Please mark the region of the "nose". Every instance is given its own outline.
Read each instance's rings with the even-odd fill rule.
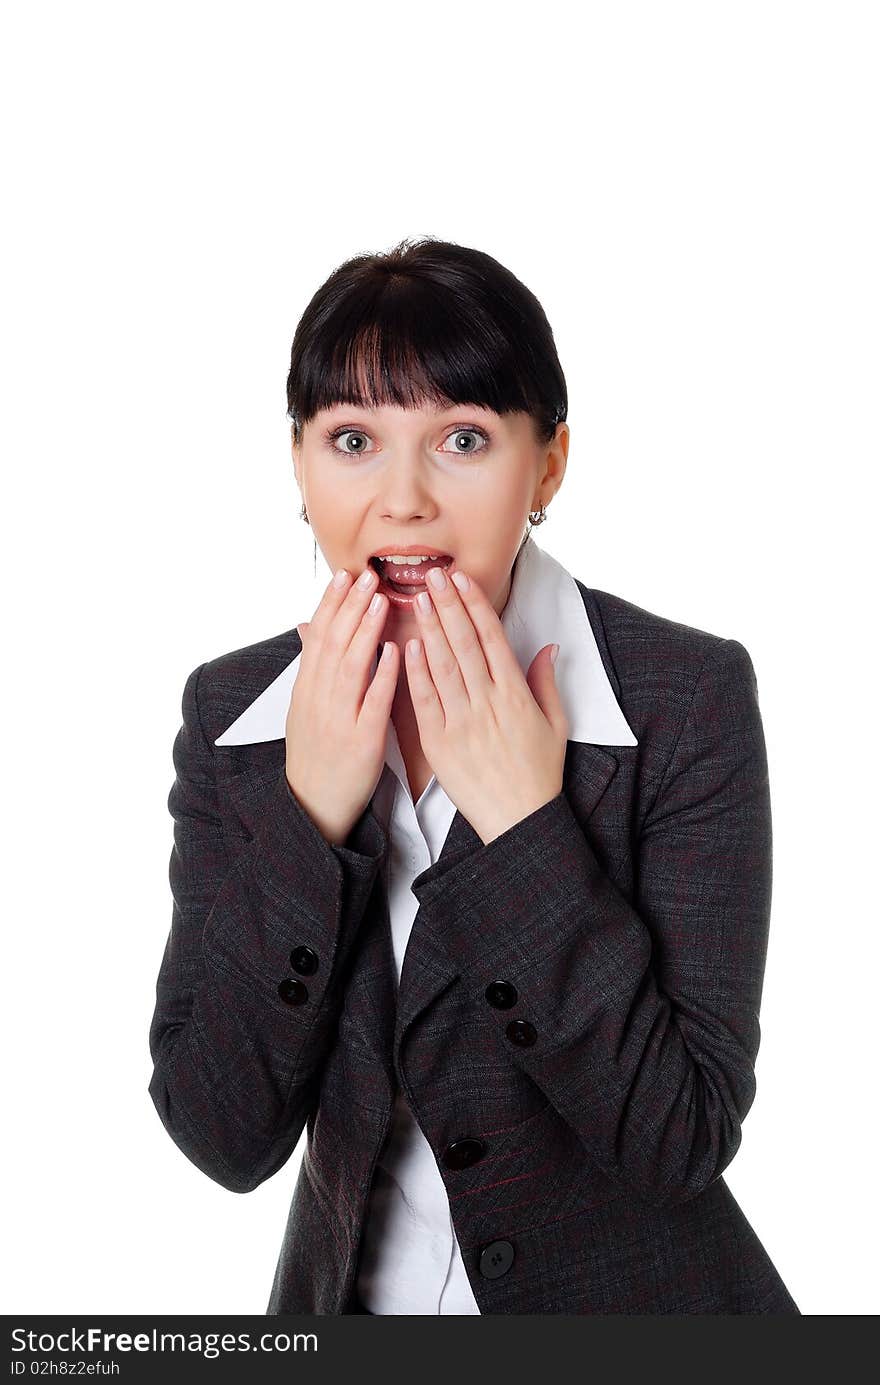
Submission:
[[[418,448],[414,445],[397,449],[390,465],[384,469],[378,498],[383,514],[403,520],[434,513],[436,508],[426,462]]]

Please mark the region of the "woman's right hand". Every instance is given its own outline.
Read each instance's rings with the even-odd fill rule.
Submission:
[[[330,582],[312,618],[297,626],[303,648],[286,721],[286,774],[291,789],[329,843],[341,846],[370,800],[384,767],[387,728],[397,682],[399,654],[396,644],[387,640],[374,677],[369,673],[389,608],[388,598],[380,594],[378,611],[368,610],[379,584],[376,572],[369,566],[370,584],[364,589],[347,574],[341,588]]]

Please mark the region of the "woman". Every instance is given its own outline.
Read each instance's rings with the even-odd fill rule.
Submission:
[[[770,904],[771,828],[766,756],[754,672],[744,645],[664,618],[580,582],[536,544],[527,527],[543,521],[565,473],[569,439],[566,386],[547,319],[533,294],[488,254],[428,238],[344,263],[315,295],[295,332],[288,386],[294,468],[307,519],[335,576],[309,622],[201,665],[187,678],[169,807],[176,825],[170,872],[174,906],[150,1034],[154,1071],[149,1091],[172,1140],[207,1175],[233,1191],[249,1192],[284,1166],[305,1128],[308,1136],[268,1306],[268,1313],[799,1313],[797,1306],[724,1181],[752,1101]]]

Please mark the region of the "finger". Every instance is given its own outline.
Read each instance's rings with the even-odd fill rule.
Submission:
[[[557,731],[565,733],[567,739],[568,723],[555,675],[554,663],[550,658],[550,653],[554,647],[551,643],[541,648],[531,662],[526,675],[526,680],[535,701],[549,722]]]
[[[423,650],[423,656],[435,690],[441,701],[444,715],[444,722],[448,724],[456,712],[472,704],[456,653],[452,647],[434,606],[428,600],[429,610],[424,610],[425,596],[423,592],[414,603]],[[488,670],[486,670],[485,687],[489,687]],[[474,641],[476,636],[471,626]]]
[[[479,639],[484,659],[493,682],[498,685],[507,680],[524,681],[522,670],[509,641],[501,619],[479,582],[472,576],[457,569],[450,572],[450,589],[471,621]]]
[[[359,629],[378,586],[378,577],[373,567],[367,566],[356,581],[350,582],[342,599],[332,593],[332,585],[325,594],[311,623],[309,644],[317,649],[314,678],[317,695],[329,701],[339,696],[350,697],[356,694],[358,705],[363,694],[369,659],[362,644],[352,660],[347,657],[354,637]],[[375,642],[379,638],[374,626]],[[387,597],[380,600],[387,605]]]
[[[419,734],[423,747],[445,730],[446,721],[443,707],[426,660],[424,645],[421,639],[407,639],[405,651],[405,665],[411,701],[418,725]]]
[[[492,686],[492,678],[477,629],[455,583],[450,582],[442,568],[431,568],[428,572],[427,584],[437,617],[459,667],[461,680],[471,701],[488,696]],[[432,622],[425,622],[426,633]]]
[[[399,659],[398,647],[394,641],[386,640],[377,664],[376,670],[366,690],[358,718],[359,724],[375,725],[387,722],[396,690]]]
[[[312,632],[310,643],[321,644],[341,611],[347,609],[348,615],[340,627],[340,631],[347,626],[349,641],[357,626],[360,618],[378,584],[378,577],[373,568],[368,566],[364,571],[370,575],[366,586],[360,586],[360,580],[365,574],[360,573],[356,581],[346,569],[340,569],[327,585],[309,624]]]
[[[344,601],[352,584],[352,575],[347,569],[340,569],[331,578],[327,584],[309,623],[315,628],[316,634],[320,634],[327,626]]]
[[[348,648],[340,661],[338,676],[339,684],[353,687],[360,705],[373,675],[378,645],[390,607],[387,596],[379,592],[374,592],[362,614],[359,624],[353,635]]]

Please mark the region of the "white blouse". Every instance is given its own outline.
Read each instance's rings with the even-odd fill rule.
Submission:
[[[366,1212],[356,1291],[364,1306],[376,1315],[479,1314],[454,1230],[447,1193],[433,1152],[399,1088],[388,1138],[378,1158]],[[538,650],[552,640],[561,644],[554,674],[569,727],[568,740],[611,745],[633,745],[638,743],[614,696],[574,577],[529,536],[517,555],[508,599],[500,620],[524,675]],[[457,809],[434,776],[414,805],[394,725],[389,719],[385,764],[372,804],[389,836],[387,875],[390,926],[398,984],[409,937],[418,904],[410,886],[417,875],[437,861]],[[299,667],[299,654],[215,742],[220,745],[254,743],[284,737],[291,690]]]
[[[363,1305],[373,1314],[476,1314],[480,1311],[471,1289],[453,1227],[447,1193],[432,1149],[415,1120],[402,1091],[398,1088],[389,1136],[377,1162],[366,1215],[356,1292]],[[373,799],[374,810],[389,833],[389,856],[387,864],[388,903],[394,958],[398,984],[411,928],[418,906],[410,885],[417,875],[437,860],[456,810],[434,775],[414,806],[394,726],[390,720],[385,769]]]

